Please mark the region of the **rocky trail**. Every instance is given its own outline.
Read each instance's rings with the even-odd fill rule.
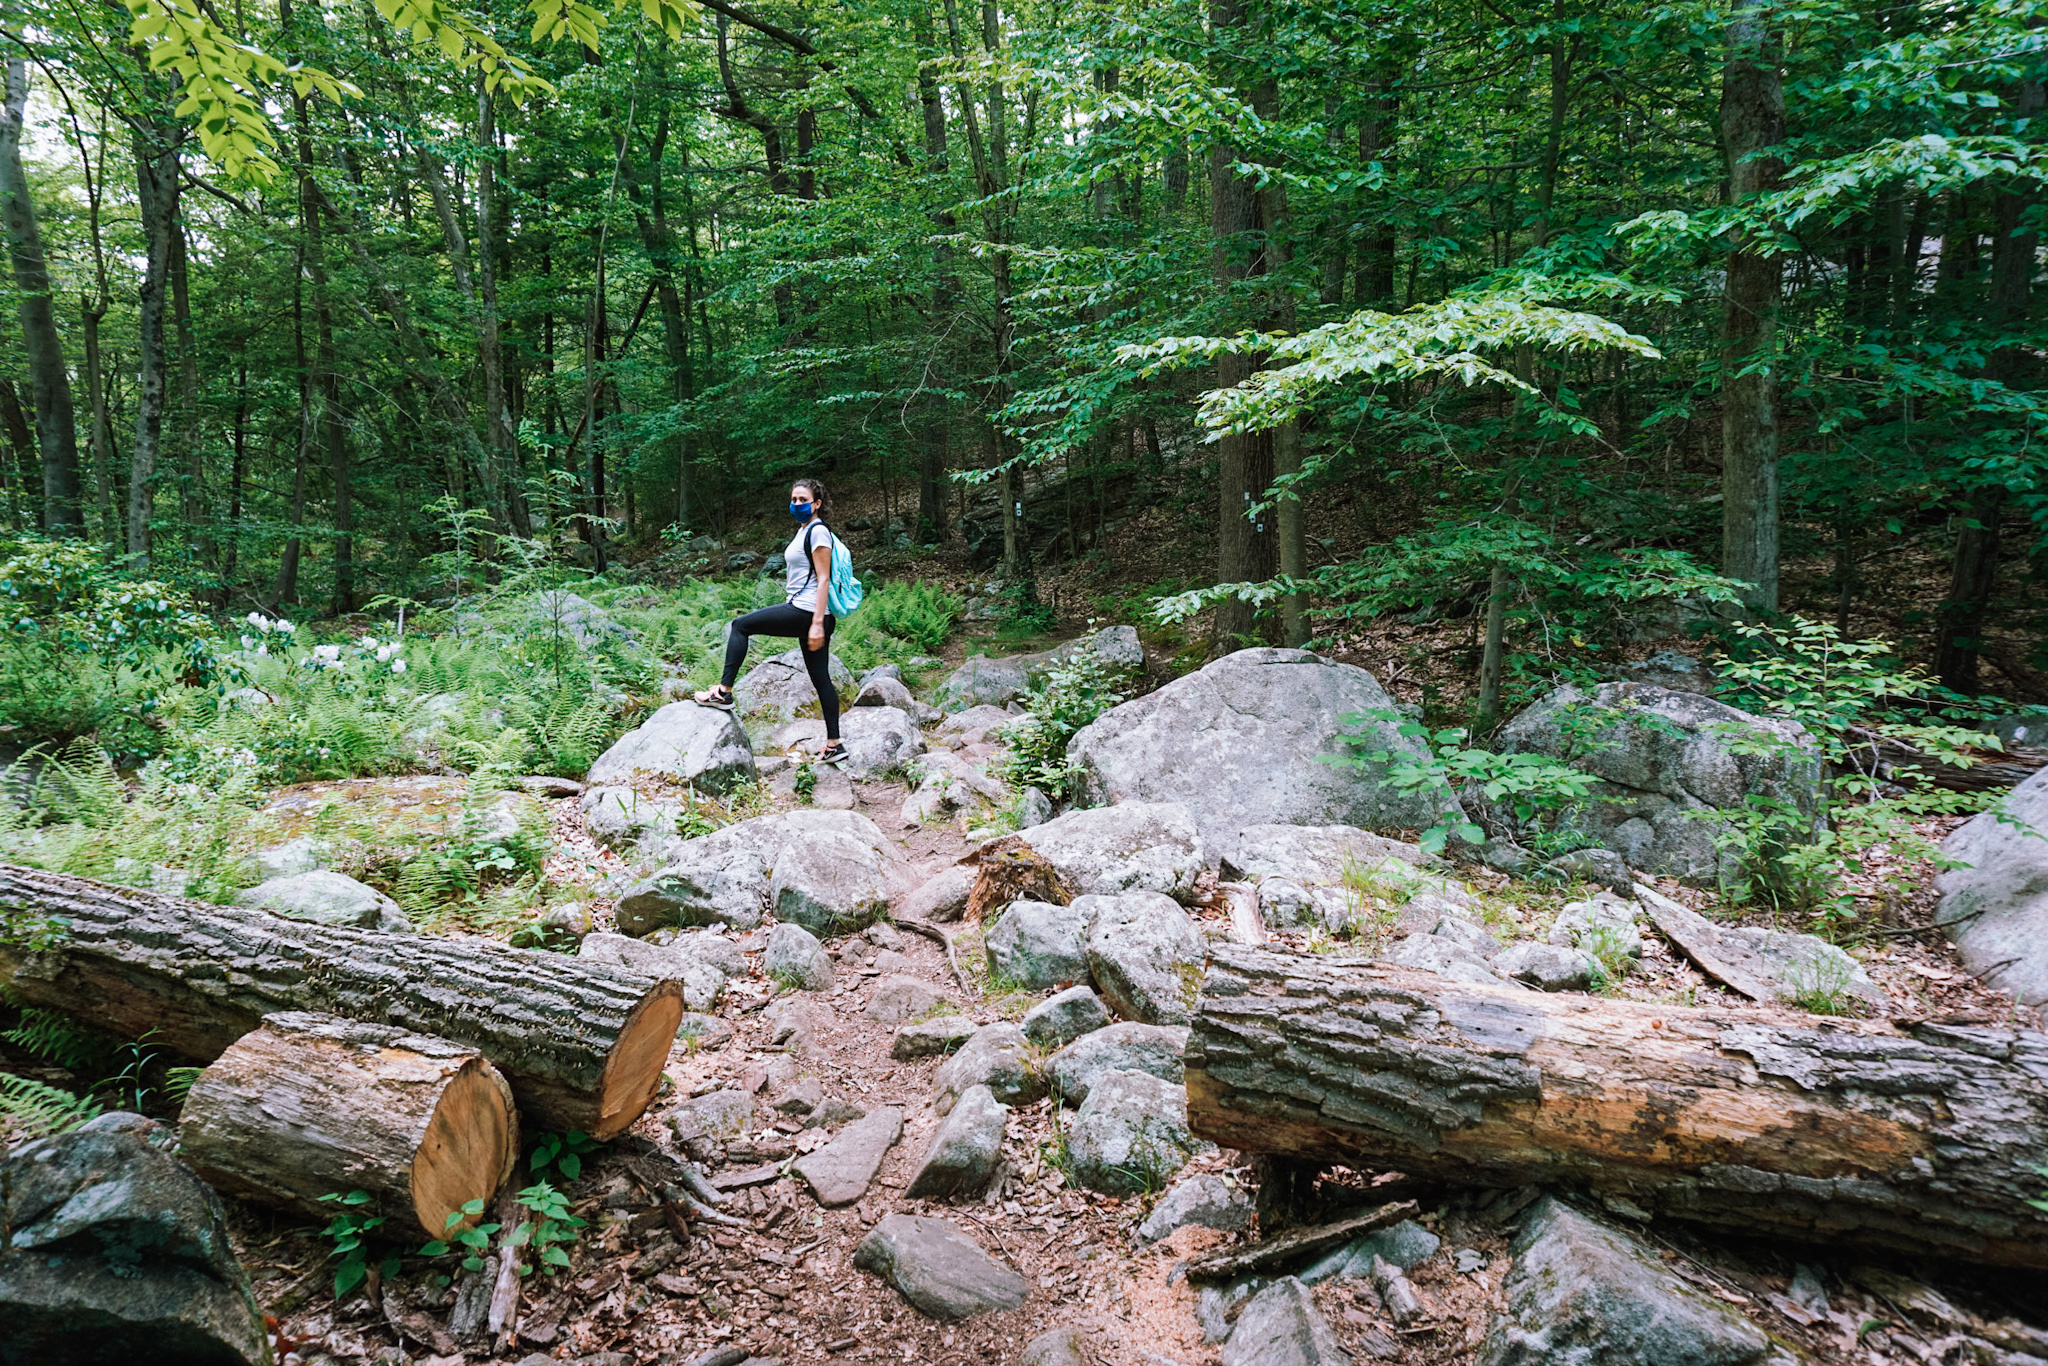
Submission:
[[[1397,792],[1365,770],[1311,762],[1381,692],[1365,671],[1272,650],[1243,652],[1106,714],[1074,740],[1088,806],[1014,805],[990,772],[1009,704],[1041,663],[972,660],[925,704],[887,676],[865,679],[843,725],[853,762],[816,771],[779,753],[811,736],[802,674],[771,660],[742,686],[746,720],[674,702],[571,782],[531,783],[554,839],[553,872],[586,892],[548,922],[588,971],[680,1003],[645,1109],[580,1161],[548,1168],[581,1226],[562,1260],[520,1279],[495,1252],[473,1273],[418,1259],[336,1301],[328,1250],[296,1215],[238,1195],[221,1205],[161,1152],[175,1130],[119,1115],[22,1150],[40,1164],[6,1191],[17,1251],[0,1250],[0,1301],[121,1299],[77,1251],[71,1288],[34,1285],[25,1250],[119,1218],[55,1213],[120,1170],[151,1217],[190,1233],[213,1298],[172,1295],[136,1338],[187,1331],[220,1361],[260,1361],[230,1303],[241,1260],[280,1366],[367,1362],[730,1366],[851,1361],[1050,1366],[1327,1366],[1332,1363],[1839,1363],[2022,1366],[2048,1361],[2048,1214],[2028,1206],[2048,1157],[2048,1041],[2023,987],[2032,960],[1985,969],[1931,930],[1944,905],[1929,885],[1891,911],[1903,931],[1854,956],[1807,934],[1699,914],[1714,853],[1673,810],[1709,804],[1712,783],[1797,792],[1810,773],[1748,770],[1713,749],[1705,698],[1635,695],[1668,718],[1647,735],[1670,752],[1602,773],[1634,805],[1551,879],[1506,837],[1482,861],[1442,864],[1404,840],[1448,794]],[[61,1000],[89,947],[0,962],[34,999]],[[736,824],[688,834],[690,813],[747,773],[769,794]],[[448,1008],[443,1072],[510,1028]],[[401,945],[367,901],[344,934]],[[512,1050],[502,1062],[522,1098],[534,1065]],[[424,1043],[377,1035],[387,1058]],[[1020,829],[985,825],[1000,802]]]

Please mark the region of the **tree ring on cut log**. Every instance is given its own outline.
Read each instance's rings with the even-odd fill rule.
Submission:
[[[512,1107],[510,1089],[501,1074],[486,1060],[478,1056],[464,1063],[443,1092],[429,1121],[412,1166],[410,1186],[414,1210],[421,1226],[437,1239],[454,1229],[474,1224],[482,1215],[461,1215],[464,1204],[490,1197],[497,1185],[480,1189],[474,1174],[491,1170],[494,1164],[516,1155],[519,1138],[516,1112]],[[509,1161],[498,1180],[509,1174]]]
[[[637,1005],[619,1031],[617,1041],[606,1060],[599,1088],[597,1122],[591,1137],[608,1140],[626,1128],[648,1108],[655,1095],[685,1009],[679,984],[666,980]]]

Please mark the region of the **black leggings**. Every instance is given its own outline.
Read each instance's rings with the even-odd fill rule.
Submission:
[[[760,635],[795,638],[799,643],[806,670],[818,694],[828,740],[839,739],[840,701],[829,672],[830,646],[836,618],[828,614],[822,620],[824,647],[814,651],[809,647],[807,638],[813,619],[811,611],[786,604],[755,611],[735,619],[728,628],[722,686],[732,688],[746,659],[751,636]]]

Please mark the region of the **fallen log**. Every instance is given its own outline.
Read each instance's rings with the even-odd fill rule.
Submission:
[[[1496,1187],[1542,1184],[1583,1188],[1660,1214],[1767,1236],[1929,1253],[1989,1264],[2048,1269],[2048,1214],[2032,1208],[2048,1158],[2048,1035],[2008,1028],[1766,1017],[1463,984],[1391,965],[1269,952],[1221,943],[1214,948],[1185,1053],[1189,1125],[1196,1136],[1242,1150]]]
[[[231,1046],[196,1079],[183,1106],[179,1125],[180,1157],[211,1186],[324,1219],[341,1211],[325,1195],[363,1190],[394,1233],[415,1222],[428,1238],[444,1238],[464,1203],[490,1197],[510,1174],[519,1148],[513,1096],[501,1073],[471,1047],[394,1028],[305,1012],[279,1012]]]
[[[610,1138],[634,1122],[654,1097],[683,1009],[680,982],[656,981],[567,956],[482,942],[330,926],[176,898],[0,863],[0,977],[28,1002],[67,1013],[98,1027],[208,1063],[276,1011],[310,1011],[376,1022],[474,1047],[506,1075],[522,1113],[539,1124]]]

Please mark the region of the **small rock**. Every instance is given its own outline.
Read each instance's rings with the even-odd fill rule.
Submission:
[[[722,1090],[684,1101],[669,1112],[666,1121],[678,1144],[688,1145],[697,1140],[720,1144],[736,1139],[746,1132],[753,1116],[754,1104],[752,1097],[745,1092],[734,1090]]]
[[[412,928],[395,900],[347,875],[325,870],[317,870],[273,879],[236,894],[237,905],[265,910],[283,917],[330,925],[373,929],[395,933],[408,932]]]
[[[1200,987],[1206,952],[1194,922],[1175,902],[1158,892],[1141,891],[1114,897],[1080,897],[1073,908],[1086,908],[1091,917],[1087,945],[1088,966],[1102,996],[1125,1018],[1151,1024],[1184,1024],[1191,1018]]]
[[[1432,972],[1451,980],[1498,986],[1501,980],[1485,961],[1456,941],[1429,934],[1413,934],[1398,943],[1386,956],[1387,961]]]
[[[910,1198],[946,1199],[956,1196],[978,1194],[988,1184],[1000,1159],[1008,1108],[997,1102],[989,1088],[978,1084],[963,1092],[936,1131],[923,1161],[905,1194]]]
[[[1484,926],[1466,917],[1455,915],[1444,915],[1439,917],[1431,932],[1435,936],[1447,939],[1465,948],[1482,960],[1491,960],[1501,952],[1502,946]]]
[[[885,920],[870,925],[863,933],[863,937],[878,950],[897,953],[903,952],[908,947],[908,940],[901,930]]]
[[[322,844],[307,834],[278,845],[259,850],[251,857],[260,879],[267,880],[287,877],[318,870],[325,866],[326,854]]]
[[[1461,1274],[1472,1274],[1484,1269],[1488,1262],[1488,1257],[1482,1252],[1470,1248],[1458,1250],[1455,1256],[1455,1270]]]
[[[1016,1366],[1091,1366],[1079,1331],[1070,1327],[1051,1329],[1028,1341],[1017,1360]]]
[[[1480,1366],[1547,1366],[1567,1360],[1587,1366],[1634,1366],[1648,1362],[1737,1364],[1759,1361],[1771,1350],[1771,1340],[1733,1308],[1684,1283],[1634,1236],[1544,1195],[1532,1209],[1512,1243],[1513,1266],[1503,1287],[1508,1306],[1480,1347]]]
[[[779,986],[789,989],[812,991],[828,991],[833,984],[833,965],[821,942],[808,930],[797,924],[781,923],[770,929],[763,958],[763,969],[767,976]]]
[[[1183,1058],[1189,1030],[1183,1026],[1157,1026],[1125,1021],[1083,1035],[1054,1054],[1044,1067],[1062,1099],[1071,1106],[1084,1102],[1095,1082],[1112,1071],[1125,1070],[1143,1072],[1177,1085],[1183,1081]]]
[[[1082,898],[1071,907],[1033,900],[1012,901],[986,933],[985,950],[991,977],[1036,991],[1086,979],[1090,971],[1086,943],[1093,905],[1101,899]]]
[[[1199,1174],[1177,1182],[1165,1192],[1136,1231],[1136,1240],[1141,1246],[1162,1240],[1178,1229],[1190,1225],[1232,1232],[1248,1228],[1252,1207],[1251,1197],[1240,1188],[1213,1174]]]
[[[885,1024],[897,1024],[929,1015],[938,1007],[947,1003],[945,996],[936,988],[921,978],[905,975],[880,977],[864,1012],[866,1018]]]
[[[865,1117],[867,1112],[862,1108],[840,1097],[827,1097],[804,1119],[804,1127],[833,1129]]]
[[[1187,1131],[1185,1089],[1145,1073],[1119,1070],[1107,1073],[1095,1082],[1066,1131],[1073,1180],[1088,1189],[1124,1196],[1162,1187],[1194,1155],[1195,1143]]]
[[[866,1193],[889,1149],[900,1139],[903,1127],[901,1109],[886,1107],[848,1125],[826,1146],[795,1160],[791,1170],[809,1187],[820,1205],[831,1208],[852,1204]]]
[[[1085,1035],[1109,1026],[1111,1020],[1107,1009],[1093,990],[1086,985],[1077,985],[1060,992],[1028,1010],[1018,1023],[1026,1037],[1041,1049],[1057,1049]]]
[[[1222,1354],[1222,1366],[1349,1366],[1349,1358],[1339,1345],[1335,1333],[1316,1307],[1307,1287],[1291,1275],[1275,1281],[1253,1297],[1239,1316]]]
[[[1203,1331],[1205,1343],[1224,1342],[1229,1336],[1241,1308],[1269,1284],[1266,1277],[1246,1274],[1223,1285],[1210,1284],[1202,1287],[1197,1297],[1196,1318]]]
[[[886,910],[882,855],[853,836],[823,831],[785,845],[774,865],[768,896],[777,918],[830,937],[864,928]]]
[[[893,904],[891,913],[898,918],[923,920],[935,923],[946,923],[959,920],[966,910],[977,875],[977,869],[970,865],[955,865],[945,869],[927,880],[908,896]]]
[[[1567,883],[1582,882],[1595,884],[1631,900],[1634,895],[1633,881],[1626,863],[1620,854],[1608,848],[1588,848],[1572,851],[1550,860],[1534,873],[1535,880]]]
[[[968,1017],[950,1014],[900,1025],[892,1039],[890,1056],[896,1061],[910,1061],[921,1057],[950,1054],[967,1042],[979,1027]]]
[[[1326,1255],[1300,1274],[1304,1283],[1313,1285],[1331,1277],[1341,1275],[1363,1278],[1369,1276],[1374,1259],[1378,1258],[1406,1272],[1435,1254],[1441,1245],[1439,1237],[1411,1219],[1362,1236]]]
[[[822,1083],[815,1078],[803,1078],[793,1082],[777,1097],[771,1102],[772,1108],[782,1113],[794,1116],[809,1115],[824,1101],[824,1091]]]
[[[594,926],[594,918],[588,905],[581,902],[568,902],[549,908],[538,922],[542,932],[554,938],[581,940],[591,932]]]
[[[1546,940],[1551,944],[1582,949],[1603,954],[1623,953],[1632,958],[1642,955],[1641,935],[1638,923],[1640,908],[1635,902],[1623,900],[1603,891],[1591,899],[1566,904]]]
[[[1588,989],[1599,969],[1597,962],[1589,955],[1577,949],[1532,941],[1518,941],[1502,951],[1492,962],[1492,971],[1547,992]]]
[[[854,1266],[881,1276],[920,1312],[940,1321],[955,1321],[983,1313],[1018,1308],[1028,1299],[1029,1287],[1018,1273],[989,1255],[962,1231],[944,1219],[892,1213],[881,1220],[858,1244],[853,1255]]]
[[[680,1020],[676,1036],[679,1041],[691,1045],[695,1051],[716,1049],[733,1039],[735,1031],[731,1024],[718,1016],[700,1012],[686,1012]]]
[[[940,1115],[948,1114],[959,1098],[975,1085],[987,1086],[997,1100],[1012,1106],[1030,1104],[1044,1095],[1044,1084],[1036,1066],[1031,1045],[1015,1024],[997,1023],[982,1027],[933,1074],[934,1108]]]
[[[897,950],[883,948],[878,951],[869,965],[874,970],[885,975],[905,975],[914,971],[915,965],[907,955]]]
[[[1022,794],[1017,807],[1017,828],[1021,830],[1041,826],[1054,819],[1054,806],[1050,797],[1037,786],[1027,786]]]
[[[697,957],[679,953],[670,945],[662,945],[605,932],[587,934],[579,946],[578,957],[591,961],[610,964],[645,977],[679,981],[683,988],[685,1008],[703,1012],[714,1006],[730,975],[722,968]]]

